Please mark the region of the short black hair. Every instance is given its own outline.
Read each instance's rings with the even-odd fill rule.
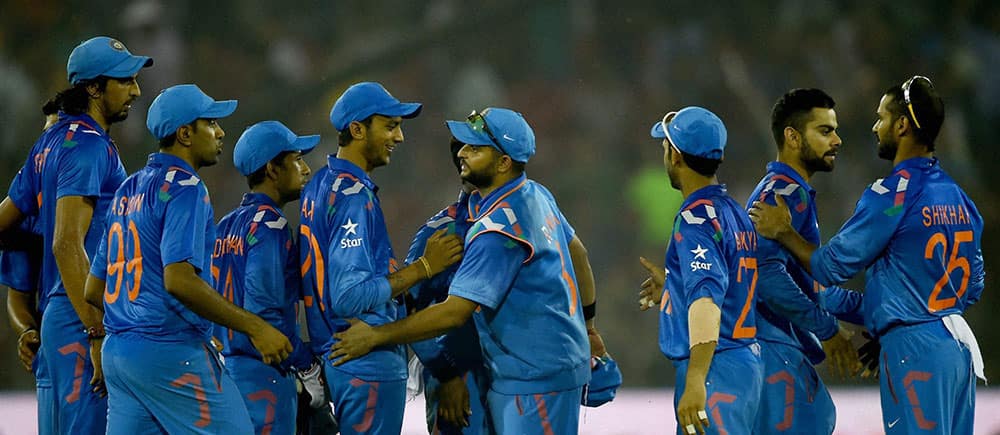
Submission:
[[[350,122],[347,127],[343,130],[338,132],[338,145],[342,147],[349,145],[353,138],[350,131]],[[376,115],[372,115],[362,120],[356,122],[359,122],[366,126],[366,128],[370,128],[372,123],[373,117]]]
[[[669,146],[670,152],[679,152],[686,165],[697,173],[703,176],[708,177],[714,176],[722,162],[722,159],[714,159],[697,156],[678,150],[672,144]]]
[[[92,79],[84,80],[58,93],[52,100],[58,102],[59,108],[64,112],[71,115],[80,115],[86,112],[89,108],[89,104],[90,96],[86,88],[92,84],[97,84],[99,90],[104,91],[107,86],[107,82],[112,78],[105,76],[99,76]]]
[[[450,140],[450,149],[452,161],[457,170],[461,171],[461,160],[458,156],[458,152],[466,145],[464,143],[453,137]]]
[[[41,108],[43,115],[47,116],[57,114],[60,109],[60,101],[57,96],[46,101]]]
[[[811,110],[815,108],[834,109],[835,101],[822,90],[814,88],[797,88],[786,93],[780,97],[773,107],[771,115],[771,126],[772,134],[779,151],[783,150],[784,142],[784,129],[789,126],[802,133],[810,115]]]
[[[929,151],[934,151],[936,139],[939,133],[944,120],[944,105],[942,99],[930,81],[926,79],[913,79],[909,93],[913,111],[912,115],[906,104],[902,85],[892,85],[885,91],[884,95],[892,97],[892,101],[887,105],[887,110],[893,115],[893,119],[903,116],[907,117],[913,127],[916,138],[927,147]]]
[[[248,185],[251,189],[264,182],[267,176],[266,172],[267,164],[265,164],[246,177]],[[287,155],[297,151],[283,151],[267,162],[280,167],[282,161]]]

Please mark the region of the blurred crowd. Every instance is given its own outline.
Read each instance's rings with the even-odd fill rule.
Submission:
[[[946,102],[946,121],[936,149],[944,167],[967,190],[986,220],[983,250],[987,268],[987,289],[981,303],[966,314],[983,343],[1000,341],[990,307],[1000,308],[1000,297],[989,291],[1000,245],[1000,187],[987,179],[999,166],[991,134],[1000,113],[1000,3],[926,0],[905,3],[846,1],[685,2],[624,0],[525,1],[521,0],[310,1],[4,0],[0,19],[0,181],[9,182],[42,129],[41,103],[66,86],[66,57],[78,42],[100,34],[117,37],[134,52],[152,56],[156,63],[139,77],[143,93],[127,120],[111,131],[129,173],[141,167],[156,144],[145,127],[146,109],[160,89],[179,83],[194,83],[219,99],[240,99],[239,110],[225,121],[227,154],[246,125],[267,119],[279,119],[297,132],[323,134],[321,146],[306,159],[314,169],[325,163],[325,154],[336,152],[336,134],[327,117],[334,99],[352,82],[379,80],[401,100],[424,102],[422,116],[403,125],[406,140],[389,166],[374,172],[396,254],[402,257],[418,225],[456,197],[460,183],[450,160],[445,119],[462,119],[474,109],[500,105],[522,112],[537,134],[538,151],[527,168],[528,176],[547,184],[588,248],[598,284],[598,326],[625,374],[626,386],[660,387],[671,382],[673,369],[656,347],[657,316],[638,312],[636,298],[642,273],[637,257],[662,258],[680,195],[668,186],[659,142],[649,137],[649,126],[670,109],[697,104],[720,114],[730,133],[720,179],[736,199],[744,200],[777,152],[769,131],[770,106],[786,89],[818,86],[834,97],[843,144],[835,172],[815,177],[822,233],[829,238],[850,213],[867,184],[888,173],[891,163],[876,158],[871,130],[879,97],[887,87],[917,74],[930,77]],[[213,197],[217,219],[236,206],[247,185],[227,156],[220,165],[201,172]],[[29,388],[32,377],[16,366],[15,340],[3,324],[0,333],[0,377],[0,389]],[[987,370],[1000,363],[1000,348],[983,347]]]

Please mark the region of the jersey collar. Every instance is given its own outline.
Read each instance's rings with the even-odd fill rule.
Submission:
[[[777,161],[773,161],[768,163],[766,168],[768,172],[784,176],[792,179],[797,184],[805,188],[810,194],[814,194],[815,191],[808,182],[805,181],[797,171],[785,163]]]
[[[914,157],[901,162],[893,168],[892,172],[895,173],[907,168],[924,169],[935,167],[939,164],[938,160],[935,156],[930,158],[924,157]]]
[[[478,191],[473,192],[468,198],[469,220],[475,220],[488,214],[495,205],[503,201],[503,199],[524,185],[526,181],[526,174],[522,173],[521,175],[509,181],[492,192],[483,199]]]
[[[701,188],[691,193],[683,202],[679,208],[683,210],[689,205],[701,199],[709,199],[715,197],[726,195],[726,186],[722,184],[712,184]]]
[[[165,167],[177,167],[193,175],[198,172],[193,168],[184,160],[172,154],[160,152],[149,155],[147,163],[149,166],[157,165]]]
[[[261,205],[265,205],[275,209],[276,210],[280,210],[280,208],[276,202],[272,198],[266,194],[258,192],[249,192],[244,194],[240,206]]]
[[[358,166],[347,160],[338,158],[333,155],[328,155],[328,166],[332,172],[345,172],[353,176],[362,182],[367,187],[375,193],[377,193],[379,188],[370,178],[366,172]]]

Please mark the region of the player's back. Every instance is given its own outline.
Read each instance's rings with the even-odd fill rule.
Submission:
[[[868,283],[864,301],[867,325],[880,334],[896,325],[922,323],[952,314],[961,314],[970,305],[978,300],[983,288],[984,273],[981,246],[983,220],[974,203],[949,175],[942,170],[936,159],[916,158],[898,164],[891,176],[876,181],[862,198],[874,212],[880,212],[890,219],[896,215],[895,226],[883,229],[893,231],[885,249],[868,270]]]
[[[118,190],[108,215],[107,235],[91,271],[99,277],[102,267],[106,270],[105,313],[105,327],[111,334],[137,334],[153,340],[165,341],[207,340],[210,323],[196,315],[166,291],[164,283],[164,266],[179,262],[189,262],[206,283],[213,283],[210,272],[214,225],[210,201],[206,187],[190,166],[182,160],[169,154],[158,153],[150,156],[148,165],[129,177]]]
[[[721,311],[721,322],[716,352],[749,345],[756,342],[756,319],[755,296],[757,278],[757,234],[741,205],[728,196],[723,185],[710,185],[693,193],[684,201],[674,223],[674,231],[667,251],[665,293],[661,299],[660,348],[668,358],[676,360],[688,358],[690,354],[687,307],[697,299],[709,296]]]

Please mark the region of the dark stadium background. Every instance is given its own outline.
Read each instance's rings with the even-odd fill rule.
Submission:
[[[1000,365],[1000,325],[994,273],[1000,263],[996,134],[1000,110],[1000,3],[967,1],[916,1],[724,2],[451,0],[409,1],[102,1],[4,0],[0,4],[0,179],[8,184],[40,131],[42,102],[66,85],[65,62],[73,46],[99,33],[121,39],[133,53],[154,56],[156,64],[138,76],[143,92],[129,119],[112,130],[128,172],[138,170],[156,145],[145,128],[145,109],[161,88],[191,81],[216,98],[241,100],[236,114],[221,122],[227,133],[223,163],[201,172],[211,191],[217,219],[236,205],[247,186],[231,164],[232,147],[244,127],[265,119],[279,119],[301,133],[322,133],[322,146],[307,159],[315,170],[336,147],[336,135],[327,118],[332,101],[352,82],[378,80],[400,99],[425,103],[421,117],[404,123],[406,142],[394,154],[391,166],[374,171],[397,256],[404,257],[411,235],[424,220],[456,197],[458,181],[449,159],[444,119],[461,119],[473,109],[499,104],[522,112],[535,129],[539,150],[528,166],[528,175],[548,185],[589,249],[599,288],[599,327],[625,375],[627,388],[672,386],[673,370],[656,345],[657,315],[637,312],[636,294],[643,275],[637,256],[661,260],[678,194],[669,190],[659,143],[649,138],[649,126],[669,109],[698,104],[717,112],[729,128],[729,146],[719,177],[741,203],[776,153],[768,127],[771,103],[790,87],[821,87],[834,96],[844,144],[834,173],[815,176],[823,235],[829,238],[848,216],[866,185],[889,171],[890,163],[876,159],[872,129],[877,103],[886,87],[917,74],[929,76],[945,99],[947,113],[937,152],[945,167],[977,203],[986,221],[983,249],[988,275],[983,300],[966,313],[983,346],[988,374]],[[0,390],[31,389],[34,380],[17,363],[14,338],[5,322],[0,322]],[[874,387],[874,381],[847,381]],[[831,385],[845,384],[825,375]]]

